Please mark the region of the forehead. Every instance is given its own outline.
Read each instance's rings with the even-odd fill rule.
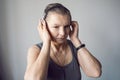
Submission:
[[[66,25],[70,24],[70,17],[69,16],[65,14],[61,14],[54,12],[49,12],[47,17],[46,20],[48,23],[49,24],[54,24],[52,25],[56,24],[61,25]]]

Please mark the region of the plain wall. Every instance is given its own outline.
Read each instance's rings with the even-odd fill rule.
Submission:
[[[70,9],[73,19],[79,22],[80,29],[79,30],[79,36],[82,42],[86,44],[86,46],[91,52],[94,56],[96,56],[102,64],[102,76],[99,78],[91,78],[87,77],[82,71],[82,80],[119,80],[120,78],[120,49],[120,0],[1,0],[0,3],[0,75],[2,78],[0,77],[1,79],[5,80],[23,80],[23,78],[26,67],[27,51],[30,46],[37,43],[41,42],[37,30],[38,19],[42,18],[44,9],[47,4],[53,2],[59,2],[63,4],[69,9]]]

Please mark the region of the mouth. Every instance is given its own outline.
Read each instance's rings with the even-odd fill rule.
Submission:
[[[65,38],[56,38],[52,41],[56,41],[55,42],[60,44],[65,42],[67,39]]]
[[[63,41],[67,38],[57,38],[58,41]]]

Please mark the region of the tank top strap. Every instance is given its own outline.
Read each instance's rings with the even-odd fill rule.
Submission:
[[[43,42],[39,43],[35,45],[40,48],[40,50],[43,44]]]
[[[72,53],[76,60],[79,65],[78,61],[77,56],[77,51],[75,47],[71,41],[69,39],[68,42],[71,49]]]

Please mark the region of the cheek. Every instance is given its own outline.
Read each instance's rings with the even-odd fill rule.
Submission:
[[[66,33],[68,36],[70,32],[70,28],[69,27],[66,31]]]
[[[49,28],[49,31],[52,37],[58,36],[57,35],[57,31],[51,28]]]

